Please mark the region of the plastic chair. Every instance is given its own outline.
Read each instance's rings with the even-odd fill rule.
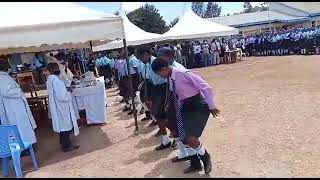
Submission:
[[[28,149],[30,153],[33,163],[34,169],[38,171],[38,165],[33,148],[31,143],[27,142],[22,142],[21,138],[16,125],[0,125],[0,157],[2,161],[3,176],[9,176],[9,161],[10,155],[12,158],[14,167],[17,179],[18,178],[22,178],[22,172],[20,160],[20,156],[22,151]]]
[[[238,58],[241,62],[245,56],[246,59],[246,54],[242,52],[242,49],[241,48],[237,48],[238,53],[237,54],[237,60]]]

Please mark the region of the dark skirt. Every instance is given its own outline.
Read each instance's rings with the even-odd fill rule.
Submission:
[[[165,83],[158,85],[153,85],[149,83],[147,92],[152,102],[152,109],[154,117],[157,121],[160,120],[166,119],[165,104],[166,99],[167,83]]]
[[[112,75],[112,67],[111,69],[110,65],[104,65],[100,67],[99,70],[99,74],[103,76],[104,76],[105,81],[107,79],[111,79]]]
[[[207,104],[202,96],[203,95],[198,94],[183,101],[183,105],[182,112],[183,122],[185,133],[187,137],[200,137],[207,123],[210,113],[209,109]]]
[[[128,82],[128,79],[126,75],[125,77],[121,77],[119,83],[120,96],[125,97],[123,98],[128,98],[129,94],[129,91],[127,86]]]
[[[135,92],[138,91],[138,88],[140,84],[140,77],[138,73],[133,74],[131,75],[133,87],[133,89]]]

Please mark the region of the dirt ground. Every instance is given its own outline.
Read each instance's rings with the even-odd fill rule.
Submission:
[[[320,92],[320,56],[289,56],[285,57],[262,57],[248,58],[243,62],[193,70],[210,83],[213,88],[218,108],[221,110],[221,115],[216,119],[211,117],[201,139],[213,158],[214,166],[211,176],[206,176],[202,172],[185,175],[181,172],[189,164],[185,162],[175,164],[171,163],[169,159],[177,154],[178,150],[165,150],[157,153],[153,148],[160,143],[160,139],[153,136],[158,129],[147,127],[148,122],[139,122],[140,134],[134,135],[134,123],[133,118],[121,112],[122,105],[115,101],[116,93],[115,89],[108,90],[108,125],[100,126],[84,127],[80,129],[80,135],[72,139],[81,146],[79,150],[63,154],[59,149],[58,137],[49,127],[45,128],[46,122],[40,122],[42,126],[37,132],[38,141],[37,146],[37,156],[40,168],[38,171],[32,171],[31,160],[23,157],[22,164],[26,177],[320,177]]]

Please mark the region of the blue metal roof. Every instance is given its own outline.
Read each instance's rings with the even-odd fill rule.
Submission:
[[[235,25],[231,25],[231,26],[236,28],[239,27],[250,26],[259,25],[271,23],[282,23],[297,22],[306,21],[310,19],[309,17],[304,17],[306,18],[300,18],[288,20],[275,19],[268,21],[260,21],[248,23],[239,24]]]

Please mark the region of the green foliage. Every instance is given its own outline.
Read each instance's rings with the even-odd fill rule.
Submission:
[[[211,2],[192,2],[192,6],[191,7],[194,13],[201,17],[206,18],[211,18],[220,16],[221,12],[221,8],[217,3]]]
[[[257,6],[253,7],[250,2],[244,2],[243,6],[244,10],[240,12],[236,13],[233,14],[235,15],[247,13],[251,13],[256,12],[266,11],[268,10],[268,6],[267,2],[265,2],[261,3],[261,6]]]
[[[176,17],[175,19],[170,22],[169,27],[171,28],[179,21],[179,17]]]
[[[139,8],[132,12],[131,12],[127,15],[129,19],[132,23],[136,25],[140,28],[148,32],[162,34],[169,30],[170,29],[166,26],[166,22],[162,19],[164,18],[159,14],[159,10],[154,7],[153,5],[145,4],[145,5]]]

